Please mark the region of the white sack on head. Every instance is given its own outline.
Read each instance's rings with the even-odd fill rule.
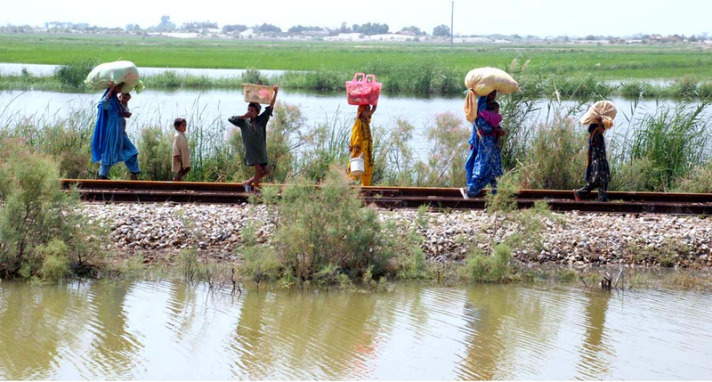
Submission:
[[[519,90],[519,84],[508,73],[500,69],[489,67],[483,67],[470,70],[465,77],[465,84],[468,89],[472,89],[477,95],[482,96],[486,95],[495,90],[503,94],[508,94]]]
[[[138,94],[143,88],[143,84],[139,79],[139,74],[137,68],[133,62],[129,61],[116,61],[114,62],[104,63],[97,66],[90,72],[85,81],[85,83],[91,86],[95,89],[105,89],[109,87],[109,83],[113,81],[115,84],[124,83],[122,89],[122,93],[127,93],[135,89]]]
[[[606,130],[613,126],[613,120],[617,114],[617,110],[613,102],[607,101],[598,101],[592,105],[580,120],[581,125],[602,124]]]

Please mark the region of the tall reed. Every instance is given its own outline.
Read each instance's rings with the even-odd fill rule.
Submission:
[[[638,163],[642,160],[648,160],[652,169],[652,173],[658,177],[652,183],[653,190],[664,190],[674,187],[676,180],[686,174],[694,168],[705,164],[710,157],[710,150],[707,144],[710,138],[709,121],[705,116],[704,112],[709,106],[709,102],[703,102],[696,105],[682,104],[671,107],[664,105],[658,106],[653,114],[633,115],[628,118],[629,127],[623,148],[616,159],[624,165]]]

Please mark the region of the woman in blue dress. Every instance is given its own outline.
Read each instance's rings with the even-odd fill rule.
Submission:
[[[493,91],[486,96],[479,96],[477,103],[477,107],[478,115],[473,124],[473,131],[469,142],[471,146],[470,154],[465,165],[467,181],[467,188],[459,189],[465,199],[477,196],[483,188],[489,184],[492,184],[492,194],[496,193],[497,181],[495,179],[503,174],[501,155],[501,149],[495,144],[497,135],[504,135],[504,129],[497,129],[484,120],[479,114],[486,110],[487,104],[495,101],[497,92]]]
[[[98,105],[98,114],[91,146],[93,163],[100,162],[99,179],[109,179],[110,168],[114,163],[124,162],[131,174],[131,179],[136,181],[141,171],[138,164],[138,151],[128,137],[125,130],[126,124],[124,107],[119,100],[117,95],[121,93],[123,82],[116,85],[111,83]]]

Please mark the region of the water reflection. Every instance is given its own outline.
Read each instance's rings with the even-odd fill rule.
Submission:
[[[586,379],[611,379],[611,372],[610,359],[615,357],[614,348],[610,346],[609,341],[606,335],[606,313],[608,310],[608,304],[612,293],[593,291],[587,294],[587,301],[585,309],[585,315],[586,319],[583,343],[580,349],[580,359],[577,366],[577,371]]]
[[[86,315],[81,314],[87,307],[85,290],[70,291],[70,286],[50,288],[29,287],[25,284],[3,283],[0,287],[0,329],[0,357],[0,379],[50,379],[55,375],[60,364],[72,361],[74,355],[65,353],[65,349],[70,348],[77,342],[87,321]]]
[[[642,291],[621,295],[550,286],[529,287],[485,285],[451,288],[398,284],[392,291],[381,293],[310,291],[250,291],[238,296],[211,290],[205,285],[186,285],[180,282],[86,283],[38,286],[7,282],[0,284],[0,379],[422,379],[709,379],[712,375],[712,323],[704,318],[712,314],[712,295]]]
[[[94,283],[91,288],[89,299],[90,308],[88,312],[91,317],[87,330],[92,334],[92,339],[89,352],[83,358],[87,365],[88,372],[93,374],[93,377],[102,377],[112,379],[131,379],[135,377],[131,371],[140,366],[141,361],[136,355],[143,346],[141,340],[137,334],[128,330],[128,319],[125,309],[129,308],[126,304],[126,299],[132,288],[131,284],[104,285],[100,283]]]
[[[464,313],[468,318],[468,347],[459,369],[459,376],[464,379],[513,379],[533,377],[544,375],[549,371],[544,369],[545,363],[541,362],[546,351],[554,346],[558,326],[550,325],[563,315],[561,310],[566,304],[558,301],[555,294],[545,291],[522,292],[511,288],[499,286],[487,286],[468,290],[468,297],[464,306]]]
[[[335,299],[333,295],[286,294],[264,293],[249,293],[245,298],[239,320],[227,349],[234,354],[234,361],[231,366],[233,377],[243,379],[341,379],[348,378],[363,379],[371,375],[369,364],[377,356],[379,325],[389,320],[382,316],[374,321],[374,314],[378,300],[373,295],[361,294],[345,294]]]

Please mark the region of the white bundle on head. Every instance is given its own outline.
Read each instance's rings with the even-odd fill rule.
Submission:
[[[602,124],[606,130],[613,126],[613,121],[617,113],[617,109],[613,103],[609,101],[598,101],[592,105],[580,120],[581,125]]]

